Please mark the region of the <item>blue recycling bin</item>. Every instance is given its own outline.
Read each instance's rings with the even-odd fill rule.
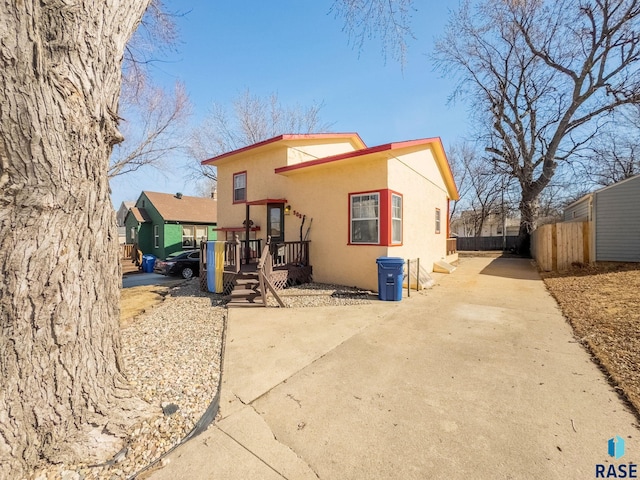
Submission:
[[[143,272],[148,273],[153,273],[156,259],[157,258],[153,255],[149,254],[146,254],[142,256],[142,268]]]
[[[404,274],[404,259],[396,257],[379,257],[376,261],[378,268],[378,296],[381,301],[401,301],[402,297],[402,290]]]

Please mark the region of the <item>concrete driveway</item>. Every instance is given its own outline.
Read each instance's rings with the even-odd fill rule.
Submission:
[[[123,288],[129,288],[138,286],[159,285],[172,286],[180,283],[184,281],[181,277],[167,276],[156,273],[139,273],[137,272],[122,276],[122,284]]]
[[[517,259],[466,258],[452,275],[438,277],[435,288],[400,302],[381,302],[366,306],[305,309],[241,309],[230,310],[220,420],[206,432],[172,453],[167,466],[153,473],[151,478],[298,479],[470,479],[540,479],[595,478],[596,464],[639,462],[636,420],[582,348],[528,260]],[[626,455],[617,461],[607,455],[607,440],[617,434],[626,440]]]

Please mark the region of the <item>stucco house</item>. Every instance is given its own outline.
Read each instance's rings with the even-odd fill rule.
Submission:
[[[383,256],[421,259],[421,265],[431,272],[434,262],[447,259],[448,217],[449,200],[458,199],[458,193],[440,138],[429,138],[367,147],[357,133],[282,135],[206,160],[202,163],[217,167],[219,212],[217,217],[219,237],[231,240],[235,234],[264,242],[269,235],[274,243],[309,240],[309,260],[315,281],[377,290],[377,258]]]
[[[592,256],[597,261],[640,262],[640,195],[640,174],[595,191],[582,197],[564,208],[564,222],[587,221],[591,223],[590,228]]]
[[[171,194],[143,191],[126,216],[125,221],[127,243],[131,244],[136,243],[144,254],[152,254],[159,258],[163,258],[176,251],[195,248],[200,240],[215,240],[217,236],[215,231],[217,212],[217,201],[210,198],[193,197],[180,194]]]

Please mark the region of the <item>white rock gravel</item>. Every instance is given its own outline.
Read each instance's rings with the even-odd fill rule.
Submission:
[[[139,472],[176,445],[190,432],[216,395],[220,376],[223,331],[227,312],[225,307],[226,299],[222,296],[200,291],[197,277],[171,289],[164,302],[137,318],[122,330],[123,357],[125,373],[137,395],[158,409],[158,415],[133,428],[127,443],[127,449],[114,464],[101,467],[58,465],[32,476],[39,480],[65,478],[77,480],[86,479],[114,479],[127,478]],[[372,292],[336,285],[306,284],[279,292],[286,307],[313,307],[317,306],[366,304],[377,298]],[[267,301],[270,306],[278,305],[270,294]]]

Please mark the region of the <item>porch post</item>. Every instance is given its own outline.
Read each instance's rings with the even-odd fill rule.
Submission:
[[[245,232],[245,264],[248,264],[250,259],[250,246],[249,242],[250,234],[250,206],[248,202],[246,205],[246,209]]]
[[[240,272],[241,260],[241,242],[240,242],[238,234],[235,234],[234,239],[234,255],[235,273],[239,273]]]

